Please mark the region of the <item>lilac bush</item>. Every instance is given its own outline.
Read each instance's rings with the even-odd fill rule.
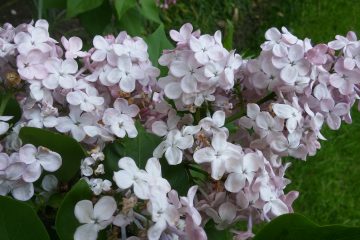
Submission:
[[[95,36],[90,50],[83,49],[83,41],[79,37],[61,38],[61,43],[50,37],[48,30],[49,26],[45,20],[39,20],[34,23],[18,25],[4,24],[0,30],[0,70],[3,93],[16,96],[22,113],[18,123],[9,123],[14,116],[4,116],[6,101],[2,102],[0,109],[0,133],[2,137],[0,148],[0,194],[26,201],[39,194],[48,197],[58,190],[58,180],[53,174],[43,177],[42,186],[33,188],[43,171],[56,172],[64,162],[61,155],[45,147],[22,143],[18,133],[25,127],[46,129],[72,136],[87,152],[87,157],[82,159],[76,180],[84,179],[92,192],[92,198],[78,201],[74,207],[73,213],[79,224],[72,234],[75,240],[96,239],[101,230],[119,229],[116,236],[122,239],[208,239],[203,226],[212,221],[218,230],[229,229],[237,240],[253,238],[252,226],[293,211],[292,204],[299,192],[284,190],[291,181],[284,176],[291,163],[283,158],[303,159],[315,155],[321,145],[319,140],[326,140],[320,131],[325,124],[333,130],[339,129],[342,121],[351,124],[350,110],[359,97],[360,69],[360,43],[352,31],[326,44],[312,45],[310,39],[299,39],[284,28],[267,30],[260,55],[250,59],[244,58],[234,50],[226,50],[222,43],[222,34],[219,30],[212,35],[202,34],[188,23],[177,30],[170,30],[170,36],[176,44],[175,49],[165,49],[158,61],[164,73],[149,60],[148,45],[142,38],[129,36],[125,31],[117,35]],[[125,155],[115,161],[116,170],[108,170],[109,161],[104,150],[111,143],[140,137],[146,133],[160,140],[143,166],[139,166],[139,160]],[[167,167],[184,166],[192,182],[183,197],[163,173],[165,163]],[[238,229],[238,222],[246,222],[247,229]]]

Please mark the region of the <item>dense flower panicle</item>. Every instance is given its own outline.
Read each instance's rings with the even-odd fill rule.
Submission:
[[[167,76],[159,79],[159,86],[163,89],[163,93],[167,98],[175,100],[178,108],[188,108],[193,105],[199,107],[206,101],[213,102],[216,98],[216,90],[230,90],[234,85],[234,76],[238,70],[242,63],[241,56],[233,51],[228,51],[222,46],[221,39],[221,32],[217,31],[213,36],[206,34],[201,36],[199,31],[193,32],[193,27],[189,23],[181,27],[179,32],[172,30],[170,35],[173,40],[177,42],[177,48],[167,51],[160,57],[159,62],[162,66],[166,66],[170,69]]]
[[[60,155],[46,148],[20,143],[19,130],[25,126],[49,129],[70,135],[90,151],[80,164],[81,177],[86,180],[94,195],[93,201],[83,200],[76,204],[74,214],[81,224],[75,232],[74,239],[96,239],[99,232],[112,224],[120,228],[122,239],[197,239],[208,239],[203,227],[211,220],[217,229],[230,229],[236,240],[253,238],[252,225],[293,211],[291,204],[299,196],[297,191],[284,192],[290,181],[284,175],[291,163],[283,163],[282,157],[290,156],[302,160],[315,154],[320,147],[320,140],[327,140],[320,132],[325,123],[333,130],[340,129],[342,121],[352,123],[350,111],[359,96],[360,70],[360,42],[353,31],[326,44],[312,45],[309,39],[299,39],[286,29],[271,28],[266,32],[260,55],[252,59],[244,59],[233,50],[223,48],[221,32],[201,35],[199,30],[195,31],[190,23],[185,24],[178,30],[170,30],[170,36],[176,43],[176,48],[163,51],[158,63],[169,70],[162,78],[159,71],[149,60],[148,47],[142,38],[129,36],[125,31],[116,36],[95,36],[90,50],[83,49],[83,42],[79,37],[62,38],[60,43],[50,37],[46,20],[40,20],[15,27],[7,23],[0,29],[0,76],[2,87],[16,87],[22,114],[20,121],[13,126],[12,116],[0,116],[0,134],[2,138],[0,146],[0,195],[11,193],[14,198],[28,201],[34,194],[34,182],[40,179],[43,171],[54,172],[61,166],[62,160]],[[125,156],[118,160],[118,171],[107,173],[104,151],[106,144],[118,138],[136,138],[139,134],[136,122],[162,139],[143,169],[132,158]],[[186,196],[179,196],[162,173],[162,161],[169,165],[180,165],[196,177]],[[47,199],[57,190],[58,180],[52,174],[42,177],[40,196]],[[247,229],[238,229],[235,224],[240,221],[247,221]],[[9,74],[19,75],[19,79],[9,78]]]

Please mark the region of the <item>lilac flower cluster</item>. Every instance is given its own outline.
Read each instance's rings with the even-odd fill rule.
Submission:
[[[53,172],[61,166],[61,156],[43,147],[36,148],[28,144],[23,146],[18,136],[21,127],[26,126],[49,129],[70,135],[89,151],[89,156],[80,163],[81,177],[85,179],[96,197],[96,201],[83,200],[77,203],[73,213],[82,225],[77,228],[74,236],[77,240],[97,238],[98,232],[111,225],[120,227],[122,239],[208,239],[203,227],[211,220],[218,229],[230,229],[237,240],[253,238],[252,225],[293,211],[292,204],[299,194],[295,191],[284,192],[290,181],[284,177],[289,164],[281,159],[288,156],[304,160],[309,156],[315,155],[325,137],[320,132],[325,122],[333,130],[339,129],[342,121],[351,124],[350,110],[359,97],[360,69],[360,43],[353,32],[328,43],[312,46],[309,39],[300,40],[285,28],[280,29],[272,28],[267,31],[260,55],[252,59],[244,59],[234,51],[223,48],[221,32],[217,31],[214,35],[202,34],[188,23],[179,29],[170,31],[170,36],[177,43],[175,48],[164,51],[158,62],[169,71],[164,77],[160,77],[160,71],[150,63],[145,40],[122,33],[117,36],[94,36],[92,47],[86,51],[79,37],[61,38],[61,44],[49,36],[47,21],[41,20],[34,23],[21,25],[15,28],[7,23],[0,30],[0,76],[4,87],[18,89],[17,97],[23,113],[20,121],[14,126],[7,123],[13,116],[0,116],[0,135],[7,135],[0,143],[0,195],[11,193],[16,199],[27,200],[35,193],[32,183],[39,179],[42,169]],[[139,134],[134,121],[139,122],[150,132],[160,137],[162,141],[153,151],[153,157],[148,160],[144,169],[140,169],[132,158],[126,156],[118,160],[119,170],[112,173],[113,179],[106,179],[103,150],[106,144],[118,138],[135,138]],[[183,165],[196,183],[189,188],[187,196],[180,196],[163,176],[160,162],[162,158],[170,165]],[[43,185],[46,192],[52,192],[57,179],[49,176]],[[235,226],[240,221],[247,221],[247,229],[238,230]]]

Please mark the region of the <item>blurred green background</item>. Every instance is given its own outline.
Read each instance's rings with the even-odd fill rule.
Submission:
[[[146,16],[140,14],[141,10],[137,4],[142,0],[99,0],[101,5],[80,13],[70,14],[67,9],[69,2],[77,3],[85,0],[1,0],[0,5],[0,23],[9,22],[17,24],[41,17],[47,19],[51,24],[50,30],[55,37],[77,35],[89,40],[95,34],[116,33],[121,30],[128,30],[130,34],[144,36],[151,34],[162,22],[166,31],[179,28],[183,23],[189,22],[206,33],[212,33],[220,29],[238,51],[249,56],[258,54],[260,50],[259,46],[264,40],[264,32],[270,27],[274,26],[278,27],[285,26],[296,35],[301,38],[309,37],[314,43],[331,41],[338,34],[345,35],[349,30],[360,31],[360,1],[352,0],[268,0],[179,0],[167,9],[149,9],[156,15]],[[322,142],[322,148],[315,157],[311,157],[305,162],[295,159],[287,175],[293,181],[287,189],[300,191],[300,198],[294,203],[295,211],[303,214],[320,224],[330,224],[339,223],[354,226],[360,226],[360,123],[360,113],[354,108],[353,113],[354,124],[350,125],[343,124],[339,131],[324,130],[323,133],[329,141]],[[119,11],[119,6],[115,4],[133,4],[124,12]],[[87,0],[89,4],[97,0]],[[154,16],[158,16],[159,20],[153,20]]]

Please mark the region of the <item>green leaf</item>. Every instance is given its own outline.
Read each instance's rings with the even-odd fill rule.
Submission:
[[[145,33],[144,22],[145,20],[143,16],[142,16],[137,8],[132,8],[127,11],[118,22],[119,29],[127,31],[127,33],[133,36],[138,36],[143,35],[144,31]]]
[[[34,128],[30,127],[23,127],[20,131],[19,135],[22,140],[24,144],[30,143],[36,146],[42,146],[60,154],[62,158],[62,165],[60,169],[54,173],[60,181],[67,182],[79,171],[80,165],[81,160],[87,156],[86,152],[76,140],[68,136],[53,132],[43,129]]]
[[[213,221],[211,220],[206,224],[204,229],[206,232],[208,239],[209,240],[225,240],[232,239],[232,234],[227,230],[219,230],[215,228],[215,225]]]
[[[161,24],[163,22],[160,20],[159,13],[159,9],[161,9],[157,6],[156,5],[155,0],[140,0],[141,10],[142,15],[148,19],[154,22]]]
[[[93,9],[98,7],[102,4],[104,0],[67,0],[67,17],[73,17],[79,14]]]
[[[161,24],[152,34],[145,39],[148,45],[148,49],[149,55],[151,61],[154,66],[158,66],[158,60],[164,49],[169,49],[173,48],[173,46],[169,40],[167,38],[166,33],[165,35],[164,25]]]
[[[114,5],[116,10],[118,19],[120,20],[125,13],[130,9],[136,6],[136,0],[115,0],[115,1]]]
[[[254,240],[302,240],[306,239],[317,240],[349,240],[360,239],[360,227],[348,227],[341,225],[336,225],[320,226],[316,224],[307,218],[299,214],[293,213],[283,215],[276,218],[269,223],[255,236]]]
[[[79,201],[88,199],[89,201],[92,196],[92,192],[89,187],[85,180],[79,180],[71,189],[66,195],[57,213],[56,218],[55,224],[57,233],[61,240],[72,240],[77,227],[80,225],[79,221],[75,218],[74,212],[75,206]]]
[[[18,201],[11,198],[7,197],[0,196],[0,239],[3,240],[51,240],[44,226],[34,210],[30,206],[23,202]]]
[[[228,20],[227,21],[226,30],[224,40],[224,47],[229,51],[233,49],[233,43],[234,27],[232,21]]]
[[[112,13],[112,9],[109,3],[109,1],[104,1],[104,3],[100,6],[96,8],[86,12],[79,15],[80,22],[88,32],[92,35],[99,35],[103,34],[104,30],[109,23],[111,23]],[[93,20],[96,19],[96,21]]]
[[[191,178],[188,171],[183,163],[182,164],[174,165],[169,165],[165,159],[161,159],[162,173],[163,178],[167,179],[171,185],[172,189],[174,189],[182,196],[186,196],[189,188],[193,185],[192,184]]]
[[[14,124],[20,120],[22,114],[21,109],[17,101],[13,98],[11,93],[10,92],[6,93],[2,92],[1,94],[0,92],[0,105],[2,109],[1,111],[0,109],[0,115],[9,116],[15,116],[8,122]]]

